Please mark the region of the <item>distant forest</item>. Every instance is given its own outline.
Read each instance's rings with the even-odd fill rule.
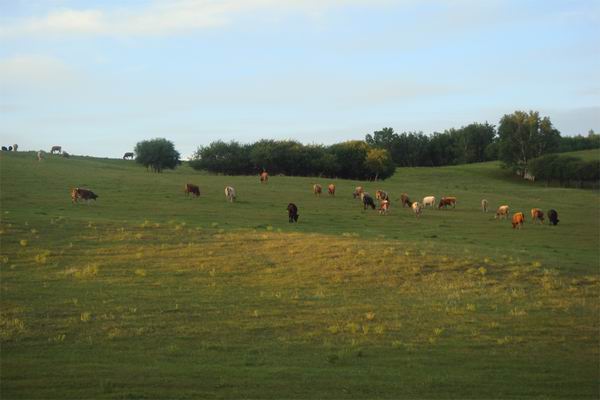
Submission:
[[[458,129],[454,128],[429,135],[419,132],[409,132],[397,133],[389,127],[367,134],[364,141],[349,141],[328,146],[318,145],[304,145],[294,140],[261,140],[252,144],[241,144],[234,141],[227,143],[219,141],[198,148],[190,162],[193,168],[218,173],[234,175],[241,174],[254,174],[265,170],[272,174],[334,177],[354,179],[385,179],[393,174],[396,167],[440,166],[500,160],[505,168],[510,168],[524,176],[530,161],[546,154],[600,148],[600,136],[591,130],[587,136],[564,137],[553,127],[549,117],[541,117],[537,111],[517,111],[503,116],[497,128],[489,123],[473,123]]]

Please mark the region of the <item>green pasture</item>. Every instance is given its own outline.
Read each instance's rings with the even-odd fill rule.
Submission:
[[[600,200],[598,191],[542,187],[508,176],[494,163],[438,168],[402,168],[387,182],[369,182],[274,176],[264,186],[256,176],[217,176],[196,172],[186,165],[157,175],[130,161],[77,157],[66,159],[54,156],[38,162],[34,153],[0,153],[0,347],[0,398],[492,398],[599,398]],[[457,209],[426,210],[420,219],[396,201],[403,191],[416,201],[427,195],[458,197]],[[350,194],[357,184],[373,194],[379,187],[391,193],[392,209],[386,217],[364,209]],[[503,203],[526,214],[526,225],[515,231],[508,220],[494,220],[494,209]],[[560,221],[558,227],[530,223],[530,208],[557,209]],[[70,188],[85,187],[99,194],[98,202],[71,204]],[[336,197],[312,195],[312,184],[337,184]],[[286,206],[290,201],[299,206],[299,224],[288,224]],[[184,183],[199,184],[202,194],[198,199],[183,194]],[[224,186],[233,185],[239,194],[235,204],[225,202]],[[480,199],[487,198],[492,210],[482,213]]]

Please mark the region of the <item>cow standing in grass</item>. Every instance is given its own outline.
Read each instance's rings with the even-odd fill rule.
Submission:
[[[453,208],[455,208],[456,204],[456,197],[442,197],[440,200],[438,207],[438,209],[441,209],[442,207],[447,208],[447,206],[452,205]]]
[[[314,184],[313,187],[313,192],[315,196],[320,196],[322,192],[322,186],[319,184]]]
[[[355,199],[360,197],[362,201],[362,195],[364,192],[364,190],[362,186],[357,186],[354,191],[353,194],[353,198]]]
[[[232,186],[227,186],[225,189],[225,195],[228,201],[233,202],[236,198],[236,193],[235,188],[231,187]]]
[[[522,212],[518,212],[514,214],[512,218],[512,225],[513,229],[517,228],[521,229],[523,225],[525,220],[524,215]]]
[[[184,192],[188,197],[190,193],[198,197],[200,196],[200,190],[198,186],[196,185],[187,183],[184,188]]]
[[[382,215],[383,215],[387,214],[389,210],[390,204],[389,200],[384,200],[380,202],[379,214]]]
[[[57,145],[53,146],[52,145],[50,153],[53,154],[56,152],[57,154],[61,154],[62,150],[62,147],[60,146],[55,146]]]
[[[86,201],[91,200],[97,201],[96,200],[99,196],[90,190],[79,188],[72,188],[71,193],[72,203],[77,203],[79,198]]]
[[[287,207],[289,222],[292,223],[297,222],[299,217],[298,210],[297,206],[293,203],[289,203]]]
[[[410,208],[412,205],[412,203],[409,197],[406,193],[402,193],[400,197],[400,201],[402,205],[403,209],[406,205],[407,206]]]
[[[416,218],[417,218],[421,215],[423,206],[418,202],[413,202],[415,203],[412,203],[411,207],[414,213]]]
[[[133,160],[134,156],[134,153],[132,152],[125,152],[123,156],[123,160],[129,159]]]
[[[382,190],[377,190],[376,193],[376,199],[380,201],[386,200],[390,200],[389,199],[388,193]]]
[[[37,157],[38,161],[42,161],[40,160],[44,159],[44,152],[41,150],[37,152]]]
[[[328,187],[328,191],[329,195],[334,196],[335,196],[335,192],[336,188],[335,184],[329,184]]]
[[[433,208],[435,204],[436,200],[435,196],[427,196],[423,198],[422,205],[423,208],[429,206]]]
[[[483,212],[487,212],[488,210],[488,200],[484,199],[482,199],[481,202],[481,208]]]
[[[543,225],[544,221],[544,214],[542,210],[538,208],[532,208],[531,211],[532,223],[534,224],[539,220]]]
[[[509,215],[509,206],[507,205],[501,205],[497,210],[495,217],[495,219],[508,219]]]
[[[550,224],[556,226],[558,223],[559,222],[557,210],[551,209],[548,212],[548,216],[549,222]]]
[[[361,197],[363,204],[363,209],[365,210],[368,208],[366,207],[371,207],[374,211],[376,207],[373,199],[371,195],[365,192],[363,192],[362,194],[361,192]]]
[[[267,184],[268,182],[269,175],[268,174],[266,171],[263,171],[260,175],[260,182],[263,183]]]

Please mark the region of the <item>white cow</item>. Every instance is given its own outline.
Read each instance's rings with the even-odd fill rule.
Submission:
[[[497,210],[495,217],[495,219],[501,218],[508,219],[509,215],[509,206],[507,205],[501,205]]]
[[[233,202],[236,198],[236,192],[234,188],[230,186],[227,186],[225,189],[225,195],[228,201]]]
[[[422,203],[422,207],[425,207],[430,206],[433,208],[435,205],[436,200],[435,196],[426,196],[425,198],[424,196]]]
[[[44,152],[41,150],[37,152],[37,155],[38,161],[42,161],[40,160],[44,159]]]
[[[420,203],[416,202],[414,202],[411,207],[417,218],[421,215],[422,211],[422,206]]]
[[[484,199],[482,199],[481,202],[481,208],[483,212],[487,212],[488,210],[488,200]]]

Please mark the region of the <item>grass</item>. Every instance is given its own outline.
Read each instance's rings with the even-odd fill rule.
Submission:
[[[0,290],[1,398],[296,398],[319,397],[350,398],[566,398],[598,398],[599,365],[598,192],[533,186],[503,175],[494,163],[433,169],[425,168],[403,169],[382,184],[336,180],[338,197],[313,197],[312,183],[329,183],[324,179],[273,176],[268,185],[259,185],[257,177],[228,177],[199,174],[185,166],[156,176],[131,162],[74,157],[66,160],[55,157],[38,164],[33,153],[1,153]],[[416,198],[431,194],[458,196],[456,210],[427,210],[418,221],[409,210],[395,207],[387,217],[364,211],[350,194],[357,183],[373,192],[380,187],[391,193],[394,201],[402,191]],[[557,208],[561,222],[557,227],[527,225],[520,231],[513,231],[509,221],[497,221],[477,208],[484,197],[494,206],[507,203],[514,210]],[[69,188],[87,186],[100,195],[96,204],[71,204]],[[285,209],[290,200],[299,205],[300,223],[289,225]],[[185,198],[183,184],[198,183],[203,194],[199,199]],[[227,184],[237,188],[239,202],[227,204],[223,191]]]

